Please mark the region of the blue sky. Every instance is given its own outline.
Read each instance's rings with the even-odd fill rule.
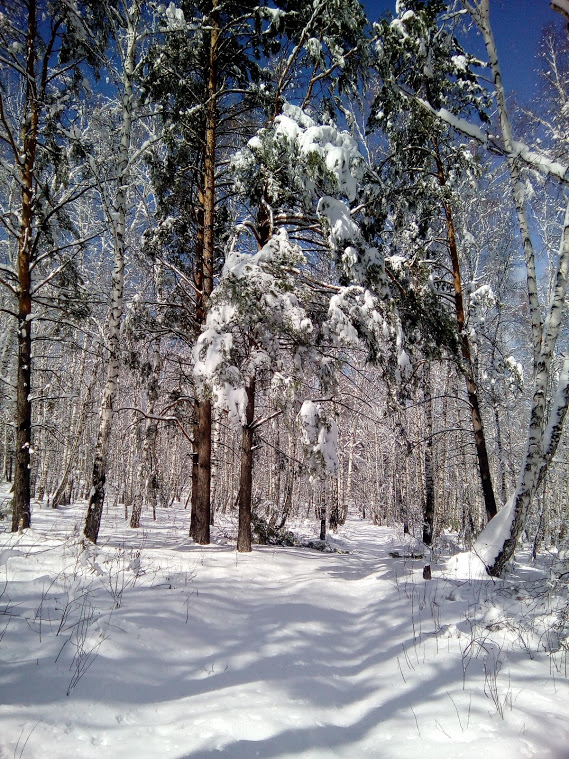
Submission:
[[[548,22],[563,23],[560,15],[550,9],[549,0],[490,0],[491,19],[500,58],[505,84],[508,94],[517,93],[523,101],[530,100],[539,80],[535,74],[537,45],[541,30]],[[388,10],[394,13],[395,0],[362,0],[371,21],[375,20]],[[482,47],[478,44],[472,51],[482,56]]]

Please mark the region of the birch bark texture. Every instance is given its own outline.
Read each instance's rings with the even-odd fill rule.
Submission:
[[[112,430],[115,404],[118,393],[120,368],[120,330],[123,312],[124,275],[126,240],[127,196],[133,116],[135,101],[133,89],[136,64],[137,46],[140,40],[138,26],[141,14],[140,1],[136,0],[124,11],[125,35],[125,46],[118,44],[122,59],[121,126],[114,197],[112,201],[106,208],[107,223],[112,231],[114,264],[111,282],[111,298],[106,327],[107,351],[108,350],[106,380],[103,390],[99,413],[99,423],[87,513],[84,530],[85,537],[93,543],[97,542],[103,510],[109,447]]]
[[[526,524],[531,503],[552,459],[558,444],[566,414],[569,391],[569,377],[567,373],[567,358],[559,376],[549,412],[548,403],[551,399],[548,388],[553,376],[555,351],[562,321],[566,313],[565,297],[567,292],[569,265],[569,203],[566,209],[561,236],[557,266],[553,276],[554,284],[543,318],[537,283],[535,250],[532,242],[523,180],[509,115],[496,46],[490,21],[489,0],[470,1],[462,0],[464,6],[478,26],[484,41],[492,74],[501,129],[510,175],[512,192],[526,264],[526,277],[533,350],[533,389],[526,447],[515,492],[509,506],[509,513],[504,523],[503,540],[487,563],[487,571],[494,576],[500,576],[514,554],[517,544]],[[484,532],[478,540],[484,540]]]
[[[42,0],[4,0],[0,5],[2,11],[2,87],[0,93],[0,135],[3,189],[11,187],[3,197],[10,196],[2,215],[2,243],[6,254],[0,267],[0,285],[8,292],[9,306],[1,311],[15,321],[17,339],[15,425],[15,468],[13,486],[12,530],[27,528],[31,521],[32,419],[33,375],[33,319],[54,306],[54,299],[50,296],[39,298],[42,288],[57,290],[57,278],[63,271],[72,269],[72,257],[62,253],[78,246],[76,231],[65,219],[69,208],[87,189],[74,172],[70,132],[61,127],[68,113],[70,92],[76,97],[82,89],[77,76],[80,63],[87,69],[92,63],[90,52],[96,45],[97,24],[93,23],[88,35],[84,29],[77,33],[70,16],[70,8],[65,2],[54,2],[50,8],[50,24],[43,21],[46,5]],[[68,57],[62,62],[58,52],[63,48],[68,49]],[[50,319],[58,312],[52,310]]]

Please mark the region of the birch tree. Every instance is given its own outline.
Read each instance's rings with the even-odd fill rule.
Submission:
[[[125,258],[127,243],[127,221],[130,209],[129,187],[134,163],[142,158],[153,141],[152,137],[137,145],[134,137],[134,124],[143,116],[137,90],[136,78],[141,72],[149,35],[149,6],[142,0],[132,0],[117,7],[104,5],[109,18],[112,40],[112,50],[107,53],[108,70],[116,90],[118,100],[116,145],[112,132],[109,136],[115,149],[111,178],[101,178],[101,168],[92,160],[92,171],[98,179],[99,191],[105,218],[112,240],[113,263],[110,302],[106,325],[106,378],[99,411],[99,425],[84,534],[92,543],[97,541],[103,509],[107,463],[120,371],[120,331],[123,314]],[[114,66],[115,55],[118,66]]]
[[[46,290],[71,274],[81,241],[67,213],[69,205],[89,190],[90,185],[75,160],[73,146],[77,144],[73,123],[75,115],[73,99],[80,96],[89,67],[95,63],[94,49],[102,20],[96,3],[84,2],[72,6],[65,2],[42,0],[20,0],[1,4],[0,28],[2,75],[0,83],[0,158],[3,172],[14,182],[2,210],[2,258],[0,268],[1,284],[7,289],[11,302],[6,312],[17,321],[16,444],[13,492],[13,531],[30,525],[30,477],[32,442],[32,384],[33,378],[32,331],[37,308]]]
[[[569,357],[565,357],[557,378],[554,377],[556,348],[561,327],[566,317],[566,299],[569,269],[569,204],[567,204],[561,229],[557,261],[551,277],[553,283],[546,305],[540,302],[535,250],[532,239],[523,172],[524,163],[546,174],[565,181],[568,174],[559,163],[515,140],[506,100],[497,50],[491,26],[489,0],[474,2],[464,0],[463,4],[474,20],[483,38],[492,75],[500,125],[501,138],[511,180],[511,188],[525,257],[527,292],[531,325],[533,356],[533,393],[529,419],[526,449],[515,491],[502,518],[501,529],[485,558],[490,575],[499,576],[512,556],[526,524],[532,501],[548,469],[560,439],[569,401]],[[552,396],[548,390],[552,382],[555,389]],[[485,539],[484,532],[478,540],[482,543]]]

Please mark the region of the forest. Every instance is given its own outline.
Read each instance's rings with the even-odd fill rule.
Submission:
[[[23,613],[29,635],[53,633],[42,653],[54,664],[73,647],[68,697],[103,650],[128,588],[141,620],[151,612],[134,593],[142,575],[162,578],[160,586],[186,593],[178,637],[190,626],[193,574],[204,573],[213,601],[196,620],[194,654],[208,677],[233,677],[229,659],[204,653],[208,636],[224,651],[223,615],[214,602],[239,566],[266,606],[263,623],[289,624],[278,579],[335,599],[331,576],[368,582],[376,562],[395,567],[396,596],[383,595],[394,619],[410,602],[413,645],[400,641],[392,675],[409,688],[419,664],[422,613],[431,613],[435,632],[460,643],[461,692],[440,684],[464,737],[477,703],[462,701],[470,661],[483,662],[479,690],[503,720],[515,699],[499,678],[505,660],[490,633],[507,629],[533,651],[518,622],[496,622],[496,587],[523,606],[540,654],[548,652],[553,685],[567,667],[569,442],[564,429],[569,400],[569,0],[546,1],[535,64],[540,79],[531,102],[520,102],[505,88],[488,0],[396,0],[391,13],[372,18],[358,0],[175,0],[0,0],[0,545],[0,637],[16,647],[17,587],[49,548],[60,553],[29,581],[42,596]],[[311,731],[309,753],[302,733],[286,733],[282,751],[267,738],[239,736],[238,717],[231,717],[232,740],[189,750],[167,742],[162,756],[204,757],[223,750],[231,757],[269,756],[382,756],[363,743],[329,755]],[[50,720],[43,714],[12,724],[6,756],[25,756]],[[468,556],[469,592],[455,580],[435,580],[443,556]],[[451,731],[440,721],[429,739],[424,715],[409,699],[411,733],[432,748]],[[456,620],[441,621],[449,601],[463,602],[470,643]],[[567,734],[551,731],[549,752],[528,755],[564,759]],[[123,746],[124,755],[155,756],[137,733]],[[497,757],[524,755],[511,735],[496,745]],[[346,655],[341,631],[324,638],[333,659]],[[353,585],[352,598],[362,615],[371,585]],[[330,600],[320,620],[340,620],[343,602]],[[160,546],[160,566],[144,564],[143,548]],[[194,558],[192,568],[175,566],[171,546]],[[349,733],[363,742],[370,728],[362,716]],[[114,611],[101,613],[96,600],[105,589]],[[236,605],[235,628],[246,641],[255,625],[241,629]],[[356,640],[371,645],[371,628],[362,626]],[[309,550],[320,580],[304,570]],[[210,613],[216,634],[199,627]],[[484,641],[471,631],[484,622]],[[129,616],[120,630],[136,630]],[[106,733],[90,740],[104,747]]]
[[[568,48],[564,14],[543,30],[539,50],[540,98],[529,108],[512,107],[504,90],[487,1],[448,3],[439,0],[399,2],[395,19],[369,21],[358,1],[292,4],[107,2],[10,2],[2,12],[0,245],[2,472],[12,491],[3,508],[14,532],[33,523],[32,501],[55,509],[78,498],[88,500],[84,535],[96,544],[104,507],[121,510],[132,528],[180,499],[191,513],[190,534],[198,544],[208,544],[217,513],[239,512],[238,551],[251,551],[252,523],[281,531],[291,517],[305,511],[331,530],[344,521],[350,503],[378,524],[402,523],[429,544],[449,528],[469,542],[507,504],[502,544],[488,560],[488,572],[499,577],[522,537],[534,545],[558,545],[566,533],[566,445],[562,435],[569,394],[565,299],[569,258],[567,191]],[[468,33],[480,35],[488,55],[484,61],[467,52]]]

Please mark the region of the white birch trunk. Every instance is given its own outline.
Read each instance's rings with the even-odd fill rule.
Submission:
[[[123,63],[122,80],[123,87],[121,136],[118,148],[118,171],[117,184],[113,206],[108,221],[114,233],[114,264],[111,289],[111,303],[107,323],[108,356],[107,373],[100,409],[100,418],[88,510],[84,533],[89,540],[96,543],[102,515],[109,446],[112,429],[114,404],[118,393],[120,362],[120,326],[123,314],[124,267],[128,174],[132,132],[133,86],[137,40],[137,25],[140,15],[139,4],[136,0],[125,13],[126,29],[126,49]]]
[[[500,66],[489,16],[489,0],[479,0],[477,5],[463,0],[463,4],[475,21],[484,39],[494,83],[497,105],[504,145],[508,155],[508,164],[511,180],[513,195],[524,251],[527,273],[527,285],[532,331],[534,358],[534,366],[537,365],[541,340],[541,315],[538,295],[534,248],[531,240],[529,220],[525,200],[525,186],[522,182],[520,166],[515,156],[513,135],[507,107]]]
[[[497,53],[489,18],[489,0],[481,0],[475,5],[463,0],[464,5],[474,18],[483,36],[493,76],[504,144],[509,154],[508,162],[511,178],[513,195],[526,259],[528,296],[529,300],[534,354],[534,386],[525,456],[514,496],[510,517],[504,528],[502,545],[488,564],[488,573],[498,576],[512,556],[520,536],[525,527],[530,506],[537,489],[546,472],[561,433],[567,405],[567,373],[562,371],[561,385],[554,401],[549,423],[546,419],[548,392],[554,354],[565,305],[569,267],[569,204],[566,210],[554,286],[545,319],[542,325],[536,278],[535,256],[529,232],[529,226],[520,169],[514,154],[512,133],[501,76]]]

